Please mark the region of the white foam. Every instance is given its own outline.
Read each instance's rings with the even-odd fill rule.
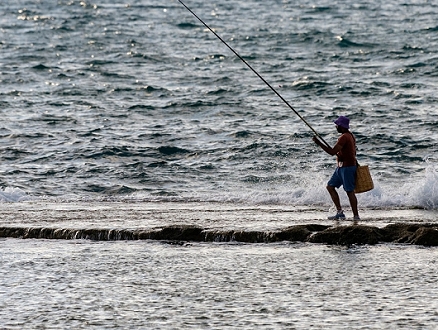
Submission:
[[[419,176],[409,178],[400,184],[392,179],[391,181],[377,176],[373,177],[375,189],[365,193],[357,194],[359,207],[376,208],[422,208],[430,210],[434,210],[438,209],[438,178],[437,165],[429,163],[425,169],[423,177]],[[238,194],[231,192],[205,197],[199,197],[200,201],[205,199],[220,202],[241,202],[253,204],[271,205],[280,205],[278,204],[307,206],[316,205],[331,208],[333,204],[325,187],[328,178],[330,174],[328,170],[324,172],[313,173],[312,176],[303,181],[298,185],[284,185],[273,188],[262,187],[256,191],[243,191]],[[346,194],[341,187],[339,190],[339,194],[342,204],[348,206],[348,199]]]
[[[244,203],[256,205],[283,205],[314,206],[323,207],[328,209],[332,208],[333,204],[325,187],[327,180],[331,173],[331,169],[310,174],[298,184],[287,183],[276,186],[258,186],[258,190],[226,191],[217,191],[213,193],[206,192],[193,194],[189,196],[159,197],[137,192],[129,196],[124,195],[105,197],[105,201],[161,201],[190,201],[194,200],[211,202],[234,203]],[[403,183],[399,183],[393,179],[389,180],[377,176],[373,177],[375,188],[368,192],[357,195],[360,208],[421,208],[432,210],[438,210],[438,164],[427,162],[423,174],[408,178],[403,178]],[[0,202],[18,202],[38,199],[29,195],[19,188],[7,187],[0,190]],[[66,202],[85,199],[75,194],[53,198],[61,202]],[[342,205],[348,208],[348,198],[341,187],[339,193]],[[86,201],[100,201],[99,197],[87,196]]]
[[[29,196],[22,190],[18,188],[8,187],[7,187],[3,189],[0,189],[0,202],[20,202],[22,201],[29,200]]]
[[[438,209],[438,179],[437,166],[434,164],[430,164],[425,168],[423,177],[410,177],[402,183],[398,184],[391,183],[387,184],[384,180],[374,178],[375,184],[375,188],[371,191],[367,193],[359,195],[359,200],[364,206],[389,207],[397,206],[398,207],[418,207],[431,210]]]
[[[437,165],[431,165],[426,168],[425,173],[425,177],[415,186],[411,188],[412,194],[412,199],[416,201],[419,205],[424,207],[428,209],[438,209],[438,176]]]

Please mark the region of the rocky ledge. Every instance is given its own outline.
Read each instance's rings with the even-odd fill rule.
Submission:
[[[177,242],[195,241],[200,242],[234,242],[257,243],[268,243],[286,241],[320,243],[335,245],[362,245],[367,244],[372,245],[380,243],[401,243],[428,246],[438,246],[438,224],[417,224],[395,223],[381,228],[363,225],[331,226],[312,224],[292,226],[279,231],[255,231],[233,230],[212,230],[190,225],[178,225],[146,230],[140,229],[136,230],[126,229],[69,229],[34,227],[30,228],[18,227],[0,227],[0,237],[53,239],[85,239],[106,241],[111,240],[159,240]]]

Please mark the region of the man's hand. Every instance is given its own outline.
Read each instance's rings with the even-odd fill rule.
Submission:
[[[316,135],[314,135],[312,139],[316,145],[317,144],[318,146],[322,146],[322,142],[320,141]]]
[[[336,155],[342,148],[343,147],[338,144],[337,144],[332,148],[326,145],[322,142],[320,141],[316,135],[313,136],[313,141],[319,146],[326,152],[331,155]]]

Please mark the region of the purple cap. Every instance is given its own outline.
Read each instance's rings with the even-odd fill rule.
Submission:
[[[336,120],[333,122],[338,126],[340,126],[344,128],[349,129],[349,118],[344,116],[341,116]]]

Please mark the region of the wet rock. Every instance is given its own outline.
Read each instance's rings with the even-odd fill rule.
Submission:
[[[35,227],[0,227],[0,237],[45,239],[85,239],[102,241],[115,240],[143,240],[148,239],[172,242],[187,242],[191,241],[204,242],[233,242],[256,243],[268,243],[282,241],[302,241],[339,245],[368,244],[376,244],[380,242],[404,243],[428,246],[438,246],[438,224],[413,224],[395,223],[380,229],[372,226],[356,225],[332,227],[324,225],[312,224],[292,226],[279,231],[210,230],[191,225],[177,225],[149,230],[107,229],[90,228],[86,229],[70,229]]]
[[[325,230],[331,227],[326,225],[310,224],[305,225],[299,225],[288,227],[275,234],[280,242],[284,240],[289,241],[301,241],[303,242],[307,240],[312,233]]]
[[[192,241],[204,241],[204,237],[203,228],[197,226],[187,225],[180,225],[176,226],[171,226],[162,228],[161,230],[149,232],[150,233],[142,232],[141,237],[149,239],[164,240],[169,240]]]
[[[24,235],[26,230],[25,228],[17,227],[2,227],[4,228],[0,228],[0,237],[4,237],[4,238],[8,237],[13,238],[22,238]]]
[[[68,238],[72,237],[75,239],[86,239],[90,240],[101,241],[116,240],[116,237],[111,233],[114,231],[102,229],[85,229],[83,230],[73,230],[69,232],[67,230],[66,235],[67,236],[63,238],[69,239]]]
[[[140,240],[152,239],[151,238],[152,232],[149,230],[137,230],[135,233],[135,239]],[[152,231],[155,233],[158,231]]]
[[[277,233],[276,235],[279,241],[306,241],[307,239],[312,233],[306,226],[293,226],[285,229]]]
[[[56,239],[73,239],[74,237],[73,230],[71,229],[55,229],[52,233],[52,237],[49,238]]]
[[[24,239],[85,239],[101,241],[116,240],[130,240],[135,239],[135,235],[133,231],[128,230],[100,229],[64,229],[56,228],[34,227],[28,228],[0,228],[0,237],[20,237]]]
[[[375,227],[359,225],[355,225],[351,226],[345,226],[333,227],[316,233],[310,237],[308,241],[314,243],[324,243],[334,245],[351,245],[356,244],[360,245],[367,244],[373,245],[379,243],[382,239],[383,236],[379,228]]]
[[[407,241],[409,243],[416,244],[414,245],[433,246],[438,246],[438,229],[436,228],[425,227],[421,227],[415,231]]]
[[[271,232],[255,231],[237,231],[232,230],[228,231],[205,231],[205,241],[216,242],[233,242],[256,243],[268,243],[278,241],[276,234]]]
[[[274,234],[270,233],[271,232],[255,231],[234,231],[232,237],[231,241],[250,243],[267,243],[277,241],[277,239]]]
[[[310,231],[313,232],[317,232],[325,230],[329,228],[331,228],[332,227],[328,225],[312,224],[305,224],[307,225],[303,225]]]
[[[205,241],[208,242],[228,242],[232,241],[232,239],[234,232],[232,231],[225,231],[211,230],[207,230],[209,231],[205,231]]]
[[[393,223],[395,224],[390,224],[385,227],[381,229],[382,235],[383,233],[382,241],[386,242],[403,243],[407,242],[408,240],[421,226],[420,224]]]

